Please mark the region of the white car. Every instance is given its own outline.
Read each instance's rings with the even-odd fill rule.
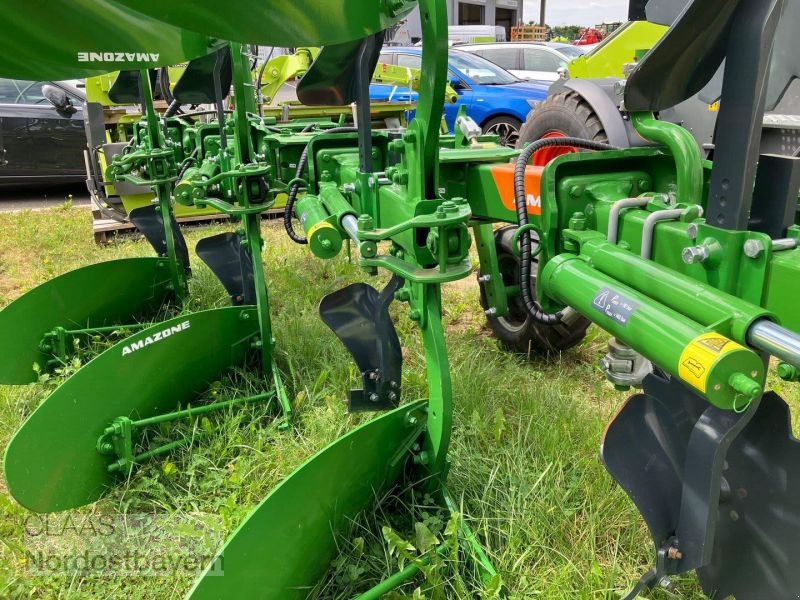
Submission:
[[[547,82],[553,82],[559,79],[561,69],[566,69],[569,62],[573,59],[586,53],[586,46],[574,46],[565,43],[545,42],[505,42],[501,43],[467,44],[459,45],[457,49],[479,55],[509,71],[519,78]]]

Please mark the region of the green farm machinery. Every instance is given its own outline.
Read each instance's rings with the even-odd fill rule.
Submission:
[[[281,482],[240,524],[190,592],[190,598],[305,598],[323,577],[353,519],[393,487],[420,487],[445,510],[457,510],[446,483],[454,409],[449,360],[442,323],[442,285],[471,276],[474,238],[483,305],[489,318],[508,319],[513,310],[536,325],[528,348],[542,353],[576,344],[591,321],[613,335],[602,369],[619,389],[639,387],[609,424],[600,447],[604,465],[637,507],[654,537],[655,561],[627,599],[677,573],[695,571],[709,597],[790,599],[800,594],[799,451],[787,403],[767,385],[770,369],[785,381],[800,381],[800,322],[792,304],[800,289],[799,227],[795,224],[800,168],[797,157],[759,154],[762,117],[798,75],[792,25],[800,22],[796,4],[783,0],[693,0],[680,11],[665,36],[639,63],[624,84],[624,121],[650,145],[622,149],[607,140],[547,137],[518,150],[503,147],[462,113],[451,136],[439,132],[447,82],[447,24],[445,0],[420,0],[423,46],[419,101],[414,119],[403,130],[372,130],[368,91],[386,30],[416,5],[410,1],[357,3],[314,0],[287,2],[228,1],[224,17],[194,4],[144,0],[78,1],[69,14],[84,23],[114,19],[125,32],[114,43],[135,42],[144,59],[121,57],[62,35],[58,52],[45,59],[31,54],[27,37],[6,38],[19,73],[29,64],[62,75],[82,72],[81,53],[99,57],[90,70],[122,70],[116,90],[147,107],[129,148],[108,164],[108,178],[154,187],[156,199],[143,230],[156,248],[159,280],[125,280],[125,298],[148,298],[130,314],[187,294],[188,253],[173,222],[172,203],[215,208],[240,220],[238,230],[202,240],[196,252],[223,283],[234,306],[179,316],[137,331],[98,356],[59,386],[28,419],[6,450],[8,490],[26,507],[43,513],[91,503],[135,464],[173,449],[171,444],[137,455],[132,450],[136,429],[223,406],[191,403],[221,371],[256,357],[272,389],[238,402],[278,397],[286,418],[292,413],[273,359],[274,347],[262,260],[259,214],[287,193],[286,233],[320,259],[333,259],[351,244],[365,273],[392,275],[383,290],[360,282],[323,297],[319,315],[353,356],[361,381],[349,396],[349,411],[382,413],[335,440]],[[246,45],[322,46],[296,88],[305,105],[356,104],[353,128],[279,126],[258,114]],[[22,350],[39,352],[52,329],[118,327],[128,315],[107,312],[111,294],[66,314],[77,271],[42,285],[0,312],[6,338],[1,366]],[[705,160],[692,134],[656,115],[697,95],[725,60],[714,161]],[[215,121],[199,124],[157,114],[152,107],[150,68],[190,60],[174,91],[177,100],[216,106]],[[422,338],[427,371],[427,398],[404,399],[402,347],[388,307],[402,302]],[[484,583],[501,581],[474,533],[461,520],[456,535]],[[361,600],[378,599],[418,575],[425,557],[361,593]],[[552,155],[545,166],[531,164],[537,152],[565,148],[586,151]],[[232,84],[234,110],[226,113],[222,100]],[[169,54],[172,40],[183,39],[184,56]],[[32,28],[36,9],[17,17]],[[172,360],[191,350],[192,361]]]

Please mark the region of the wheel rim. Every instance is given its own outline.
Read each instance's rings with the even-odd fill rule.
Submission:
[[[511,147],[515,146],[519,137],[519,129],[512,124],[507,122],[499,122],[486,128],[486,134],[494,134],[499,136],[502,145]]]
[[[534,153],[532,163],[535,166],[546,166],[550,161],[559,156],[577,151],[576,147],[568,146],[554,147],[544,148]],[[551,130],[539,139],[548,139],[569,137],[563,131],[557,130]]]

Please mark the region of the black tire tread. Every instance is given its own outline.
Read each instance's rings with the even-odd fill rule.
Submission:
[[[517,147],[521,148],[531,142],[538,140],[547,133],[556,129],[571,137],[576,137],[606,143],[608,138],[602,123],[589,103],[575,91],[567,91],[561,93],[550,95],[532,111],[528,115],[519,132]]]
[[[549,326],[536,323],[529,317],[518,331],[506,328],[502,320],[496,317],[487,315],[487,323],[495,336],[503,346],[514,352],[529,355],[553,355],[567,350],[581,343],[591,322],[570,307],[563,312],[562,322],[553,326]],[[509,225],[495,231],[495,242],[497,253],[512,254],[511,245],[516,226]],[[535,257],[532,266],[532,287],[535,291],[535,277],[538,270]],[[480,298],[483,309],[488,307],[482,284]]]

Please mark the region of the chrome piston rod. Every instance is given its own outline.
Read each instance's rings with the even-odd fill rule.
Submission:
[[[759,319],[752,324],[747,332],[747,340],[748,344],[800,369],[800,335],[782,327],[766,319]]]

